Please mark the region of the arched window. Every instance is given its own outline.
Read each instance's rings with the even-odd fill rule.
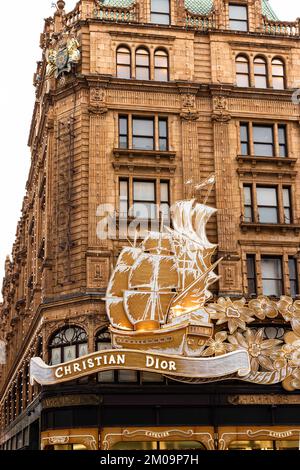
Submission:
[[[157,50],[155,51],[154,60],[154,77],[156,81],[168,81],[169,79],[169,64],[168,55],[166,51],[162,50]]]
[[[69,326],[62,329],[56,333],[52,338],[49,344],[50,361],[51,365],[55,365],[76,359],[76,358],[81,357],[88,354],[87,334],[84,329],[76,326]]]
[[[237,86],[240,87],[249,87],[250,85],[249,61],[247,57],[243,56],[238,56],[236,59],[236,74]]]
[[[254,67],[255,87],[258,88],[266,88],[268,87],[267,74],[267,65],[266,60],[262,57],[256,57],[254,60]]]
[[[134,382],[135,384],[138,380],[138,374],[136,371],[124,370],[109,371],[101,372],[98,375],[98,382],[103,383],[112,383],[116,382],[123,383],[129,383]],[[96,351],[103,351],[113,349],[111,341],[111,336],[108,330],[106,329],[98,332],[96,339]]]
[[[129,48],[122,46],[117,49],[117,77],[119,78],[126,79],[130,79],[131,77],[131,52]]]
[[[281,59],[277,58],[276,58],[272,60],[272,72],[273,84],[273,88],[276,89],[280,90],[285,89],[285,67],[284,63]]]
[[[136,79],[141,80],[150,80],[150,55],[147,49],[142,48],[138,48],[136,52]]]

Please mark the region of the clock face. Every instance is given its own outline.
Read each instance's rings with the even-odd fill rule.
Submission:
[[[61,70],[65,68],[67,66],[69,57],[68,54],[68,52],[66,48],[62,49],[63,50],[58,51],[56,59],[56,64],[58,69]]]

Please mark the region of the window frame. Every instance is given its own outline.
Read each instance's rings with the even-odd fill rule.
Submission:
[[[248,6],[243,4],[233,2],[229,2],[228,7],[229,28],[232,31],[244,32],[249,32],[249,15]],[[231,14],[231,7],[238,7],[242,9],[246,12],[246,19],[242,19],[238,17],[232,17]],[[233,22],[244,24],[246,24],[246,29],[237,29],[232,27]]]
[[[161,48],[157,48],[154,52],[154,79],[155,81],[164,82],[168,82],[170,79],[170,75],[169,58],[169,54],[165,49]],[[158,56],[157,54],[159,53],[163,53],[166,55],[164,56],[166,59],[166,67],[161,66],[157,66],[157,65],[156,61]],[[166,76],[167,77],[166,80],[161,80],[157,78],[157,71],[162,71],[160,70],[165,70],[167,71]]]
[[[254,58],[253,62],[254,80],[254,84],[255,88],[265,89],[269,88],[268,71],[268,63],[266,58],[262,56],[259,55]],[[259,78],[263,77],[265,80],[265,86],[258,86],[256,81],[259,76]],[[258,73],[256,68],[259,64],[261,65],[263,64],[265,68],[265,73]],[[257,61],[261,61],[262,62],[257,62]]]
[[[144,46],[139,46],[135,51],[135,79],[137,80],[146,81],[150,81],[151,79],[151,57],[150,52],[148,48]],[[146,57],[147,56],[148,61],[148,65],[142,65],[138,64],[138,55]],[[146,70],[147,72],[147,78],[144,78],[138,77],[139,73],[137,72],[141,70]],[[142,50],[144,53],[143,55],[141,52]]]
[[[116,50],[116,72],[117,78],[124,79],[132,79],[132,52],[130,48],[128,46],[124,45],[119,45]],[[121,48],[127,51],[128,51],[129,60],[129,64],[119,63],[119,57]],[[121,77],[119,74],[119,67],[125,67],[129,68],[129,77]]]
[[[155,151],[155,117],[153,116],[134,116],[133,114],[132,119],[132,149],[134,150],[151,151]],[[135,121],[146,121],[150,122],[150,120],[153,124],[153,130],[152,137],[148,135],[144,134],[134,134],[134,125]],[[138,147],[135,147],[135,139],[152,139],[153,144],[151,149],[142,148]]]
[[[288,259],[289,274],[290,290],[290,294],[292,298],[296,298],[299,294],[299,278],[298,259],[293,256],[289,256]],[[292,277],[291,272],[291,263],[293,263],[293,269],[295,272],[295,277]],[[295,290],[293,292],[292,286],[293,282],[295,286]]]
[[[256,255],[254,254],[248,254],[246,255],[247,275],[248,295],[249,297],[256,296],[257,296],[257,283],[258,285],[257,278]],[[250,260],[252,264],[253,263],[252,267],[253,269],[253,277],[250,276],[249,264]],[[250,292],[250,282],[253,283],[254,289],[253,287],[253,292]]]
[[[280,57],[273,57],[271,61],[272,81],[272,85],[273,89],[278,90],[284,90],[287,88],[286,79],[287,81],[286,74],[286,64],[284,60]],[[279,78],[281,78],[283,83],[283,87],[275,87],[274,85],[274,81]],[[274,73],[274,68],[280,66],[282,66],[282,70],[283,74],[281,75],[276,74],[278,73]],[[277,64],[275,63],[276,61],[280,62],[280,65],[278,62]]]
[[[88,351],[88,335],[86,331],[83,327],[76,325],[67,325],[53,333],[48,343],[49,364],[54,365],[53,362],[52,351],[55,349],[60,349],[60,356],[62,364],[66,362],[65,355],[65,348],[75,346],[75,354],[76,358],[82,357],[79,355],[80,346],[85,344]],[[84,333],[86,336],[84,340],[80,340],[76,342],[72,341],[64,343],[57,344],[55,345],[51,344],[57,336],[61,335],[65,335],[66,331],[73,328],[76,332],[77,329],[77,335]]]
[[[253,143],[254,155],[256,157],[265,157],[272,158],[276,157],[275,148],[275,139],[274,124],[253,123],[252,126]],[[258,128],[270,128],[272,131],[272,143],[264,142],[266,141],[256,141],[255,138],[255,129],[257,129]],[[255,149],[257,145],[262,145],[272,147],[272,155],[265,155],[257,154]]]
[[[170,26],[171,24],[171,1],[169,0],[164,0],[162,1],[168,2],[168,13],[166,13],[159,11],[155,11],[153,6],[153,2],[154,1],[150,0],[150,23],[152,24],[156,24],[162,26]],[[153,15],[155,15],[168,18],[168,23],[162,22],[153,21]],[[159,0],[161,1],[163,0]]]
[[[283,256],[263,255],[261,257],[261,275],[262,287],[263,295],[267,295],[267,296],[279,298],[280,297],[284,294],[285,290],[284,279],[284,271],[283,260]],[[281,272],[281,279],[275,277],[273,278],[267,278],[263,277],[263,266],[262,261],[265,260],[275,260],[280,262]],[[281,286],[281,292],[279,295],[273,294],[268,294],[264,292],[264,280],[267,281],[276,281],[280,282]]]
[[[257,213],[258,223],[263,225],[266,224],[278,225],[280,222],[279,205],[279,201],[278,186],[271,186],[265,185],[265,186],[258,184],[260,185],[256,185],[256,195]],[[258,199],[259,189],[271,189],[275,190],[276,202],[276,206],[272,205],[260,205]],[[261,222],[260,217],[260,209],[276,209],[276,222]]]
[[[238,54],[235,59],[236,79],[237,87],[242,88],[248,88],[251,86],[250,73],[250,62],[249,57],[243,54]],[[242,72],[238,71],[238,64],[242,64],[242,63],[247,65],[247,72]],[[239,78],[242,77],[247,77],[247,85],[241,83],[241,81],[239,84]]]

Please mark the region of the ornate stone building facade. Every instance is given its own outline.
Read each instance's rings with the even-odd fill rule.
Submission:
[[[128,236],[124,231],[124,219],[141,204],[163,208],[180,199],[206,196],[194,187],[214,173],[217,183],[208,197],[208,203],[219,210],[208,226],[208,236],[219,248],[218,256],[224,258],[219,268],[220,280],[214,292],[216,297],[290,296],[296,298],[299,293],[300,178],[299,173],[300,135],[300,109],[296,91],[300,85],[300,22],[279,22],[267,0],[102,0],[80,0],[71,13],[66,13],[64,0],[58,0],[55,17],[46,19],[40,42],[43,54],[34,77],[36,99],[29,139],[32,162],[12,256],[6,260],[0,321],[0,338],[6,343],[6,364],[0,367],[0,445],[6,449],[64,446],[68,448],[110,448],[114,446],[135,448],[133,442],[143,442],[144,448],[176,448],[177,441],[190,441],[191,447],[226,448],[234,441],[246,441],[249,448],[256,441],[268,442],[260,446],[294,446],[300,435],[299,393],[288,394],[279,386],[257,388],[233,383],[218,385],[181,385],[138,373],[108,373],[55,388],[40,387],[29,383],[30,357],[39,356],[47,363],[59,362],[103,348],[109,342],[104,297],[111,270]],[[106,238],[100,236],[105,216],[113,212],[117,228]],[[278,339],[284,329],[282,322],[261,321]],[[152,218],[159,221],[158,210]]]

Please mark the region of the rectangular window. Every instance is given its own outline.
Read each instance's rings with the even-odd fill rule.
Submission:
[[[257,197],[258,219],[259,223],[267,223],[274,224],[278,223],[278,209],[277,190],[276,188],[268,187],[257,187]]]
[[[237,5],[233,4],[229,4],[229,14],[230,28],[231,30],[247,32],[248,30],[248,11],[247,6]]]
[[[119,119],[119,148],[122,149],[128,149],[128,117],[126,116],[120,116]]]
[[[273,296],[280,297],[283,293],[283,283],[282,258],[262,257],[261,262],[261,267],[263,290],[263,294],[267,296]]]
[[[257,295],[257,291],[256,272],[256,268],[255,264],[256,260],[255,255],[247,255],[247,270],[248,290],[248,296]]]
[[[154,150],[154,119],[152,118],[148,119],[144,118],[133,118],[133,149]]]
[[[246,123],[241,123],[240,126],[240,133],[241,151],[241,155],[246,156],[250,155],[249,142],[249,125]]]
[[[146,219],[156,219],[156,186],[155,181],[133,181],[133,217],[137,218]]]
[[[113,370],[111,371],[107,371],[98,373],[98,382],[103,383],[114,383],[115,381],[115,374]],[[112,349],[112,346],[110,342],[98,342],[97,345],[97,350],[99,351],[103,351]]]
[[[291,224],[292,222],[292,217],[291,198],[291,192],[290,188],[283,188],[283,196],[284,216],[284,223],[287,224]]]
[[[272,157],[275,155],[274,148],[274,131],[273,126],[254,125],[253,128],[254,152],[255,156],[263,156]]]
[[[168,123],[167,119],[163,118],[160,118],[159,121],[159,150],[163,151],[167,151],[168,149]]]
[[[290,287],[291,296],[295,297],[299,294],[298,281],[298,276],[297,261],[294,257],[289,257],[289,269]]]
[[[120,180],[119,183],[119,214],[121,218],[125,218],[128,216],[129,202],[129,187],[128,180]]]
[[[287,146],[286,127],[285,125],[281,125],[279,126],[278,127],[278,133],[279,149],[279,153],[280,157],[287,157],[288,153]]]
[[[249,223],[253,222],[253,209],[252,190],[252,186],[244,186],[244,221],[247,223]]]
[[[160,186],[160,193],[161,191],[160,200],[160,211],[163,217],[165,225],[169,220],[170,218],[170,203],[169,186],[169,182],[167,182],[161,181]]]
[[[151,0],[151,23],[165,25],[169,25],[170,23],[170,1],[168,0]]]

